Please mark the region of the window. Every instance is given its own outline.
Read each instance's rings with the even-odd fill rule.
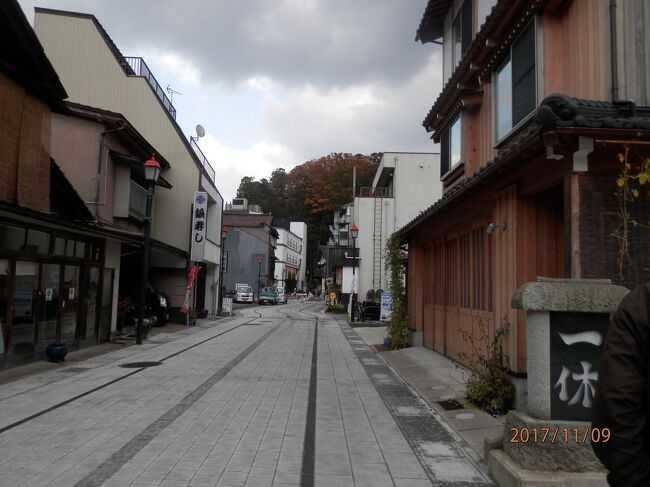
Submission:
[[[496,130],[497,140],[501,140],[520,122],[535,109],[537,104],[536,87],[536,62],[535,23],[532,21],[513,44],[508,55],[497,69],[495,74],[496,82]]]
[[[459,115],[445,131],[442,135],[441,142],[441,179],[461,162],[461,143],[462,137],[461,118]]]
[[[452,27],[453,45],[452,49],[453,53],[453,67],[455,68],[459,64],[471,43],[473,33],[472,24],[473,4],[472,0],[466,0],[463,4],[454,22]]]

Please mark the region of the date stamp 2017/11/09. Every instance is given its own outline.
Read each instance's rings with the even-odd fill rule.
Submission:
[[[600,442],[605,443],[611,439],[611,432],[609,428],[595,428],[587,427],[583,429],[575,427],[574,428],[560,427],[551,428],[543,427],[533,427],[525,428],[510,428],[511,436],[509,440],[510,443],[548,443],[553,444],[561,442],[567,443],[571,442],[585,444],[589,442],[597,443]]]

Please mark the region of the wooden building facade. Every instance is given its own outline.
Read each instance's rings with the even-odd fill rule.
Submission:
[[[446,84],[422,124],[441,145],[441,176],[444,197],[397,232],[409,249],[408,278],[409,328],[421,334],[424,345],[457,360],[460,352],[471,353],[470,344],[463,339],[463,331],[478,336],[480,326],[485,323],[492,336],[496,328],[508,323],[505,346],[513,375],[526,373],[526,314],[511,308],[511,297],[518,287],[541,276],[551,278],[609,278],[630,287],[650,278],[650,240],[642,231],[631,229],[627,236],[629,256],[619,260],[621,228],[619,175],[625,168],[618,155],[626,154],[633,170],[650,155],[650,109],[618,99],[622,79],[627,79],[626,93],[646,92],[645,78],[639,76],[632,87],[618,52],[622,51],[648,62],[644,36],[631,36],[621,30],[633,17],[646,14],[624,8],[613,12],[605,0],[494,0],[488,13],[480,0],[429,0],[415,39],[443,44]],[[649,197],[639,197],[631,204],[629,220],[648,223]]]

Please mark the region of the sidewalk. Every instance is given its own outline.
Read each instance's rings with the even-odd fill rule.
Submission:
[[[400,350],[381,352],[377,354],[406,382],[411,386],[452,429],[465,445],[467,451],[474,460],[482,464],[484,453],[484,443],[486,439],[496,439],[504,434],[504,417],[496,418],[474,406],[465,399],[465,388],[464,377],[468,376],[469,371],[457,363],[425,347],[413,347]],[[375,345],[383,342],[386,332],[385,327],[355,327],[354,329],[368,345]]]
[[[92,346],[70,351],[66,356],[63,363],[50,362],[43,353],[43,359],[18,366],[0,370],[0,385],[9,383],[41,372],[58,371],[66,368],[73,364],[121,350],[136,344],[133,327],[126,327],[124,334],[117,336],[115,342],[107,342]],[[175,323],[168,323],[162,326],[152,328],[148,339],[144,341],[143,345],[159,344],[183,336],[197,328],[204,328],[218,325],[220,319],[228,317],[211,317],[204,319],[198,319],[196,325],[191,327]]]

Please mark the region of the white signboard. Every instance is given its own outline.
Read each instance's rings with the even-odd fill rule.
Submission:
[[[190,260],[194,262],[203,262],[204,260],[205,241],[207,216],[207,206],[208,198],[206,192],[197,192],[194,193],[194,201],[192,222],[191,245]]]
[[[74,300],[75,298],[75,289],[74,287],[70,287],[68,291],[68,299],[70,300]]]
[[[222,301],[222,313],[226,313],[226,312],[230,315],[232,315],[232,298],[223,298]]]
[[[53,289],[51,288],[47,288],[45,292],[45,300],[48,301],[52,301],[53,297]]]
[[[380,307],[380,321],[384,322],[386,321],[390,321],[391,317],[392,309],[392,293],[384,291],[381,296]]]

